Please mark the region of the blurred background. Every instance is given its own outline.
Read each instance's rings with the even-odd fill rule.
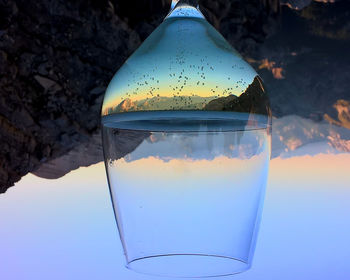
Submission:
[[[21,280],[34,279],[115,279],[119,277],[127,279],[152,279],[127,272],[123,265],[123,255],[116,231],[102,162],[103,158],[100,133],[100,113],[104,92],[113,75],[131,54],[162,21],[169,11],[171,1],[83,0],[0,0],[0,194],[0,278]],[[271,170],[262,225],[253,269],[235,279],[350,279],[348,237],[350,233],[349,209],[350,185],[350,1],[340,0],[200,0],[200,8],[207,19],[242,55],[258,72],[264,81],[269,93],[273,117],[272,152]]]

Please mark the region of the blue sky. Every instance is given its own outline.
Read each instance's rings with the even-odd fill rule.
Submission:
[[[0,279],[12,280],[67,279],[107,280],[112,279],[149,280],[163,278],[147,276],[135,273],[126,269],[122,250],[113,215],[103,164],[99,164],[76,170],[57,180],[42,179],[30,174],[25,177],[5,194],[0,195]],[[350,234],[350,171],[350,154],[318,154],[312,156],[306,155],[272,159],[262,222],[252,269],[247,272],[227,278],[240,280],[257,279],[319,279],[350,279],[350,246],[348,241]]]

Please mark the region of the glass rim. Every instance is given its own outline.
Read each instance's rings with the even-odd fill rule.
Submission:
[[[251,262],[242,260],[231,256],[212,254],[190,253],[171,253],[167,254],[153,255],[136,258],[131,260],[126,263],[125,267],[130,270],[134,272],[146,275],[162,277],[179,278],[192,278],[196,279],[201,278],[209,278],[230,276],[244,272],[250,269],[251,265]],[[169,272],[168,268],[165,272],[160,272],[159,267],[155,268],[154,271],[140,268],[140,266],[136,266],[134,265],[144,261],[150,261],[158,259],[164,259],[168,257],[174,257],[178,260],[178,257],[197,257],[203,257],[207,259],[211,259],[213,264],[218,260],[223,260],[227,262],[227,271],[222,271],[213,269],[213,272],[200,272],[195,270],[187,272],[181,273],[176,273],[178,266],[173,268],[173,271]],[[238,266],[233,266],[232,263],[238,264]]]

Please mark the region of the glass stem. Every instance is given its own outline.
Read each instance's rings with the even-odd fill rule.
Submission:
[[[172,0],[171,6],[171,10],[173,10],[176,5],[179,1],[180,0]]]
[[[196,0],[172,0],[171,6],[171,10],[175,9],[174,8],[179,2],[185,4],[192,6],[196,8],[198,7],[198,2],[200,1]]]

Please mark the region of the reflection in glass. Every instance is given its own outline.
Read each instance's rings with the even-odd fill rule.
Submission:
[[[268,99],[261,81],[254,69],[244,61],[241,57],[223,37],[207,22],[195,8],[190,8],[191,17],[186,17],[181,13],[177,15],[178,10],[185,9],[180,6],[181,2],[165,20],[145,41],[125,63],[118,71],[110,83],[106,92],[102,109],[102,116],[117,113],[147,111],[182,110],[205,110],[251,112],[268,115],[269,111]]]
[[[266,183],[270,153],[270,132],[271,116],[268,98],[261,80],[256,73],[207,21],[196,7],[196,1],[180,0],[164,21],[125,63],[113,78],[106,92],[102,109],[103,142],[106,168],[117,222],[126,257],[128,267],[136,271],[157,275],[192,277],[227,275],[244,271],[250,267],[253,255]]]
[[[253,127],[246,118],[249,114],[242,114],[233,120],[227,119],[207,124],[208,120],[198,120],[188,123],[188,118],[148,122],[148,127],[156,129],[156,131],[134,130],[132,122],[128,122],[129,129],[125,129],[125,124],[110,119],[104,123],[103,134],[106,164],[119,229],[129,267],[137,271],[160,275],[177,276],[203,276],[224,275],[240,272],[249,268],[255,244],[268,168],[270,139],[268,130],[262,126],[264,120]],[[135,120],[135,127],[139,128],[139,122]]]

